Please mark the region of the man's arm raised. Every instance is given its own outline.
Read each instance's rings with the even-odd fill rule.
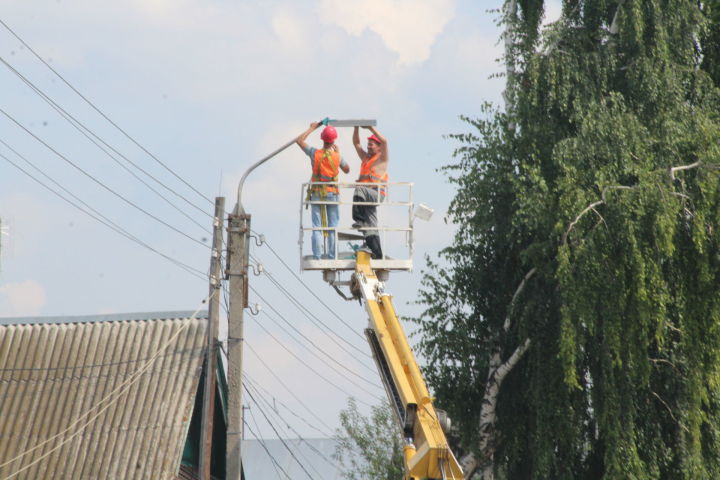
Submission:
[[[298,136],[296,140],[296,144],[305,152],[308,148],[306,141],[307,137],[316,129],[318,128],[319,124],[318,122],[313,122],[307,130],[299,136]]]
[[[357,153],[361,160],[365,158],[367,155],[361,144],[359,134],[359,128],[356,126],[354,129],[352,140]]]

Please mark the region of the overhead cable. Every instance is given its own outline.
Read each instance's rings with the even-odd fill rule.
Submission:
[[[0,18],[0,24],[12,34],[17,39],[40,61],[50,70],[67,86],[108,122],[139,148],[179,180],[201,197],[208,201],[209,203],[214,204],[212,200],[204,195],[165,164],[143,146],[112,120],[92,102],[87,98],[72,85],[58,72],[48,63],[27,43]]]
[[[311,471],[315,474],[315,478],[321,478],[321,475],[315,467],[312,462],[297,444],[295,447],[296,452],[300,458],[304,461],[304,465],[308,466]],[[274,430],[282,429],[282,424],[285,424],[286,429],[282,432],[286,439],[290,440],[290,436],[287,431],[291,429],[290,425],[285,422],[271,406],[270,411],[275,414],[274,420],[279,420],[280,427]],[[271,421],[265,411],[262,404],[252,397],[251,399],[253,403],[263,414],[268,421]],[[252,388],[256,395],[265,403],[265,402],[258,390],[253,388],[249,382],[244,382],[243,385],[245,389]],[[305,440],[298,437],[298,441],[302,442]],[[282,438],[278,432],[279,439],[283,439]],[[307,446],[311,446],[308,442]]]
[[[322,305],[333,315],[356,335],[364,340],[366,339],[359,333],[357,331],[356,327],[348,323],[344,320],[329,306],[295,273],[272,247],[266,240],[264,243],[272,253],[291,274],[297,281],[301,283],[306,290]]]
[[[206,227],[196,221],[183,210],[178,207],[163,195],[147,183],[110,153],[106,148],[110,150],[141,172],[150,178],[158,184],[202,213],[212,218],[212,214],[201,208],[165,184],[105,141],[86,126],[51,98],[0,56],[0,61],[13,73],[19,78],[32,90],[39,96],[73,127],[94,144],[110,158],[148,188],[189,219],[194,223],[207,231]],[[98,142],[102,143],[105,147],[101,146]]]
[[[39,137],[32,132],[1,108],[0,113],[27,133],[60,158],[97,184],[110,193],[129,205],[170,229],[196,243],[206,248],[211,249],[211,247],[173,226],[149,212],[135,203],[121,195],[87,172],[68,158],[56,150]]]
[[[262,394],[259,389],[257,384],[246,378],[247,382],[246,383],[249,387],[253,388],[258,396],[275,414],[281,422],[283,422],[290,431],[302,442],[306,444],[308,448],[330,465],[334,467],[339,471],[341,469],[336,463],[329,459],[309,441],[307,440],[294,429],[287,420],[283,418],[281,414],[269,402]]]
[[[287,405],[277,398],[258,382],[252,376],[245,372],[243,377],[253,384],[255,389],[262,391],[265,395],[273,398],[273,409],[277,409],[277,403],[281,406],[289,413],[319,434],[323,437],[331,438],[333,434],[328,432],[332,430],[329,426],[325,426],[329,429],[327,432],[321,430],[311,422],[296,412],[295,409],[291,408]],[[307,409],[305,405],[302,406]]]
[[[308,369],[314,373],[320,378],[340,392],[348,396],[354,396],[334,382],[330,380],[311,366],[291,350],[268,330],[265,327],[261,322],[256,321],[256,324],[282,348]],[[381,400],[381,398],[360,387],[365,393],[377,400]],[[359,399],[358,402],[370,407],[372,405]]]
[[[321,348],[314,342],[308,338],[288,321],[283,317],[278,314],[282,320],[287,325],[314,347],[314,348],[322,353],[325,357],[338,366],[349,373],[355,376],[366,383],[376,388],[380,388],[376,382],[371,381],[344,365],[338,360]],[[297,343],[307,350],[313,356],[322,362],[327,361],[311,349],[303,344],[274,319],[263,310],[262,313],[267,317],[284,332],[290,337],[294,339]],[[344,374],[331,365],[327,364],[334,372],[340,375]],[[347,380],[358,388],[365,389],[362,387],[353,381],[349,379]],[[256,291],[251,286],[250,290],[257,295]]]
[[[246,338],[244,344],[255,356],[257,359],[275,379],[288,393],[300,405],[312,416],[317,420],[319,424],[332,431],[332,427],[329,426],[311,409],[287,386],[285,382],[278,377],[273,370],[253,348]],[[316,428],[317,431],[321,432]]]
[[[298,459],[293,452],[289,447],[285,441],[281,437],[277,430],[265,413],[262,408],[258,408],[268,424],[272,429],[275,433],[283,445],[293,458],[298,464],[306,475],[312,480],[314,480],[312,476]],[[245,391],[249,396],[257,407],[258,404],[253,395],[249,390],[246,385],[242,384]]]
[[[270,452],[264,440],[255,432],[247,421],[243,421],[245,426],[256,439],[260,444],[268,456],[279,479],[280,475],[278,469],[279,468],[287,480],[293,480],[282,467],[273,456]],[[256,426],[259,432],[259,427],[251,411],[250,411],[252,419]]]
[[[18,155],[34,168],[64,191],[81,203],[89,210],[86,210],[71,200],[67,198],[37,178],[3,154],[0,153],[0,158],[2,158],[36,182],[69,204],[95,220],[101,223],[117,233],[158,255],[162,257],[191,274],[205,281],[207,276],[200,270],[190,266],[159,251],[127,231],[89,205],[57,182],[38,169],[24,157]],[[0,139],[1,144],[8,146],[5,142]]]
[[[371,358],[369,354],[351,343],[347,340],[338,334],[328,325],[321,320],[291,293],[278,281],[273,277],[271,273],[266,270],[263,272],[271,283],[277,287],[280,291],[305,317],[316,325],[332,341],[340,348],[355,358],[355,355],[351,353],[344,347],[337,342],[336,337],[359,353],[364,357]],[[374,371],[364,363],[360,362],[368,370]],[[258,262],[251,256],[252,260]],[[330,331],[333,335],[326,333]]]

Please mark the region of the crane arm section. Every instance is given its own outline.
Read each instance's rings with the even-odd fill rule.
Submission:
[[[462,469],[449,447],[438,412],[434,407],[428,389],[393,306],[392,296],[382,291],[382,285],[370,265],[370,254],[361,250],[357,252],[356,268],[351,288],[356,296],[363,299],[369,318],[369,327],[365,332],[387,393],[402,429],[405,442],[404,459],[406,470],[405,480],[430,479],[434,480],[463,479]]]

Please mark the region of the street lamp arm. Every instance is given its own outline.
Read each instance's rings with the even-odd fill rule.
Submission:
[[[297,136],[279,148],[254,164],[244,173],[239,182],[238,188],[236,209],[238,213],[244,213],[244,209],[241,201],[242,189],[246,178],[253,170],[281,152],[296,142]],[[326,126],[329,121],[327,117],[317,123]]]

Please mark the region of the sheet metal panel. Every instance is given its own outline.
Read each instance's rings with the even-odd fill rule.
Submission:
[[[182,451],[190,421],[205,348],[207,322],[206,315],[196,319],[186,313],[187,317],[143,319],[131,314],[132,320],[122,320],[118,317],[97,321],[87,317],[74,323],[61,321],[59,316],[45,322],[3,319],[0,323],[0,478],[35,479],[177,479]]]

